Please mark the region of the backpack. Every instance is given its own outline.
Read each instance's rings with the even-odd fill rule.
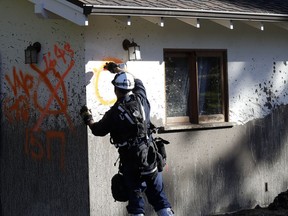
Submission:
[[[141,102],[139,97],[135,94],[131,94],[126,98],[118,104],[119,118],[123,120],[123,124],[129,124],[129,128],[133,128],[129,131],[130,135],[128,140],[121,144],[113,143],[116,147],[122,147],[128,145],[127,150],[129,153],[129,157],[132,160],[128,162],[133,164],[139,173],[140,177],[147,176],[152,176],[157,170],[157,154],[156,149],[154,143],[150,140],[150,132],[147,127],[147,123],[144,108]]]

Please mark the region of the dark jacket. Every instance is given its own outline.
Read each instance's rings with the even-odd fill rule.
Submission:
[[[125,124],[122,118],[120,120],[118,106],[121,101],[125,100],[125,97],[122,98],[119,98],[113,106],[105,113],[103,117],[100,121],[96,122],[90,126],[92,133],[96,136],[104,136],[110,133],[110,135],[114,143],[122,143],[126,141],[131,137],[131,132],[133,129],[131,124]],[[135,87],[132,92],[139,97],[144,108],[146,117],[147,128],[149,128],[150,124],[150,105],[148,100],[147,99],[146,91],[144,86],[141,80],[139,79],[135,79]]]

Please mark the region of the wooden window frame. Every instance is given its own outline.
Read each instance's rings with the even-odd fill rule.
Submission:
[[[228,89],[227,54],[227,49],[164,49],[164,61],[167,56],[171,56],[184,55],[188,56],[189,62],[190,91],[189,98],[187,98],[188,102],[189,111],[189,116],[167,117],[167,109],[166,112],[166,125],[180,125],[201,124],[222,123],[229,122],[228,116],[229,118]],[[199,115],[198,107],[199,107],[198,77],[197,62],[197,57],[202,56],[220,57],[222,62],[221,75],[221,80],[222,106],[222,114],[204,115]],[[166,79],[166,67],[165,69],[165,81]],[[165,96],[166,94],[166,88],[165,90]],[[193,104],[193,106],[189,105],[189,104]]]

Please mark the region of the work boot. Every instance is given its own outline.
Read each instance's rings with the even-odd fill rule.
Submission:
[[[157,215],[160,216],[173,216],[174,214],[174,213],[171,208],[166,208],[162,209],[158,211],[157,210]]]

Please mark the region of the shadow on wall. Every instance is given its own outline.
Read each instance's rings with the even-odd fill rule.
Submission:
[[[86,72],[85,75],[85,82],[86,80],[85,86],[88,86],[91,82],[92,76],[93,78],[94,73],[90,71],[91,72]]]
[[[228,129],[223,129],[187,132],[172,134],[163,134],[163,138],[170,140],[172,144],[167,148],[168,152],[168,178],[165,178],[165,185],[168,196],[177,215],[189,215],[193,216],[206,215],[224,212],[229,212],[245,208],[253,208],[257,205],[269,205],[273,200],[274,193],[276,195],[287,186],[287,180],[285,179],[287,171],[287,160],[284,155],[288,153],[287,141],[288,133],[288,126],[286,122],[288,118],[288,105],[280,106],[269,115],[262,119],[258,119],[248,122],[247,124]],[[265,183],[268,182],[268,191],[265,192]]]
[[[241,138],[236,144],[232,151],[223,158],[219,159],[217,163],[213,164],[211,169],[201,170],[201,173],[196,173],[196,185],[202,185],[204,181],[208,188],[206,192],[201,194],[205,197],[202,201],[207,200],[201,208],[201,215],[214,212],[221,207],[220,211],[228,212],[237,210],[241,208],[249,208],[257,206],[257,197],[264,197],[259,194],[254,193],[264,193],[264,182],[256,182],[256,179],[262,180],[266,179],[271,180],[274,176],[267,176],[269,169],[274,168],[273,171],[278,172],[274,169],[283,163],[281,156],[281,152],[288,151],[284,149],[287,141],[288,132],[288,126],[285,120],[288,119],[288,105],[281,106],[263,119],[259,119],[248,122],[247,124],[236,129],[241,131]],[[253,184],[258,186],[247,195],[247,182],[244,181],[248,181],[250,188]],[[275,182],[282,188],[287,186],[287,182]],[[263,183],[263,190],[259,192],[259,183],[261,188]],[[284,176],[279,176],[279,181],[282,181]],[[251,181],[251,176],[256,178]],[[282,169],[286,166],[282,166],[278,169]],[[285,169],[281,171],[285,174]],[[228,203],[227,207],[223,206]],[[264,203],[268,205],[270,203]]]

